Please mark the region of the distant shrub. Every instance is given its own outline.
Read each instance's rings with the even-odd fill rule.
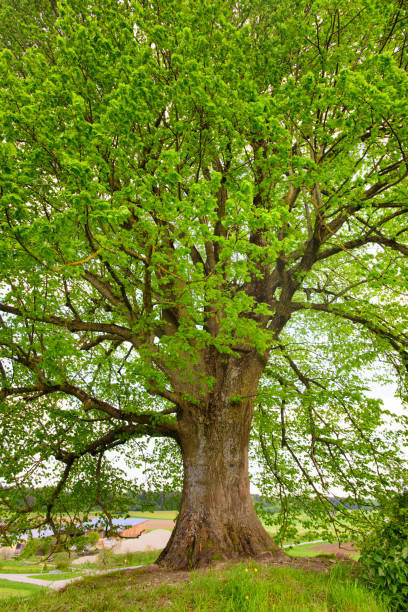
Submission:
[[[54,560],[56,569],[61,570],[65,570],[69,568],[71,560],[68,552],[60,552],[54,555]]]
[[[158,557],[161,550],[155,550],[151,551],[139,551],[131,553],[127,553],[126,555],[115,555],[119,559],[123,559],[122,563],[123,562],[128,566],[140,565],[149,564],[154,564]]]
[[[99,567],[103,569],[105,569],[110,568],[115,566],[115,556],[113,552],[108,549],[104,549],[98,554],[96,562]]]
[[[364,578],[369,584],[386,597],[393,611],[408,611],[408,491],[403,494],[393,497],[391,502],[381,512],[382,521],[377,530],[369,534],[364,541],[361,552],[360,563]]]
[[[99,538],[100,537],[98,532],[96,531],[92,531],[94,532],[91,532],[86,536],[90,545],[93,546],[98,542]]]
[[[52,546],[52,537],[46,537],[39,539],[34,538],[28,540],[20,556],[22,558],[28,559],[37,556],[43,556],[47,555],[51,552]]]

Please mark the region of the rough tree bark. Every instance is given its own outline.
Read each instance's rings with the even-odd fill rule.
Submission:
[[[179,442],[183,458],[184,472],[183,494],[178,519],[170,540],[158,559],[158,564],[175,569],[203,566],[215,560],[254,556],[268,550],[278,557],[283,557],[284,553],[278,548],[264,528],[255,512],[250,495],[248,468],[248,450],[250,429],[253,413],[253,401],[261,370],[255,359],[250,364],[247,359],[243,359],[240,364],[236,359],[225,368],[224,377],[219,377],[215,390],[207,401],[184,410],[179,422]]]

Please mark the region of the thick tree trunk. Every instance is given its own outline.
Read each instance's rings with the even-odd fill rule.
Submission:
[[[254,556],[268,550],[280,557],[286,556],[273,542],[256,515],[250,495],[248,471],[248,452],[249,434],[252,417],[252,404],[247,402],[221,402],[217,405],[207,405],[203,408],[191,407],[191,413],[182,415],[180,443],[184,466],[184,480],[182,501],[177,523],[168,544],[159,557],[158,563],[164,566],[179,569],[203,566],[215,560]]]

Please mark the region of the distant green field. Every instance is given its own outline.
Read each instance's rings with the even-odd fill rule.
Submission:
[[[301,543],[305,541],[311,541],[321,539],[320,532],[318,528],[313,529],[304,527],[304,522],[310,521],[310,517],[301,511],[297,516],[295,521],[291,525],[297,529],[297,532],[295,536],[289,536],[285,538],[281,544],[290,544]],[[272,538],[275,538],[279,528],[277,525],[270,526],[266,524],[264,519],[261,518],[262,523]],[[334,529],[329,529],[334,534]]]
[[[298,545],[291,548],[286,548],[284,549],[287,554],[292,557],[313,557],[317,556],[322,555],[322,551],[312,550],[317,544],[305,544],[303,545]]]
[[[283,540],[282,544],[300,543],[303,541],[309,541],[319,539],[316,533],[299,526],[296,536],[291,536]],[[274,526],[269,526],[264,524],[266,531],[270,534],[272,538],[275,538],[278,531],[278,528]]]
[[[135,518],[161,519],[170,519],[175,520],[179,511],[159,511],[149,512],[129,511],[129,516]]]

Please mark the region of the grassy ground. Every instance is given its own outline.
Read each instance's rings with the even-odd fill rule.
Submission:
[[[35,579],[50,581],[55,581],[68,579],[80,576],[85,572],[82,571],[68,571],[64,572],[61,572],[61,574],[49,574],[35,575],[31,577]]]
[[[83,585],[76,583],[63,593],[57,594],[45,591],[37,595],[38,587],[2,581],[0,585],[0,610],[66,612],[141,610],[151,612],[169,608],[181,612],[196,610],[200,612],[220,611],[239,612],[247,610],[259,612],[325,611],[336,612],[384,612],[385,608],[372,595],[346,575],[340,573],[335,569],[330,576],[288,568],[269,568],[251,563],[226,570],[209,572],[205,574],[193,572],[191,583],[179,584],[176,573],[175,585],[171,580],[155,589],[147,590],[134,583],[129,574],[119,574],[101,577],[86,577]],[[116,556],[111,554],[107,568],[148,564],[156,561],[159,551]],[[317,556],[320,552],[311,550],[313,545],[301,545],[285,550],[293,557]],[[54,575],[37,577],[58,580],[80,575],[80,571],[70,572]],[[88,564],[81,569],[101,569],[99,564]],[[12,565],[16,566],[19,562],[13,560]]]
[[[43,591],[43,588],[35,585],[21,583],[11,582],[7,580],[0,580],[0,609],[7,610],[9,605],[13,605],[13,602],[16,598],[19,602],[28,597],[38,594]],[[14,609],[18,610],[18,607]]]
[[[298,545],[291,548],[286,548],[285,551],[289,556],[294,557],[305,557],[326,556],[334,556],[329,553],[323,552],[325,551],[313,550],[313,548],[318,545],[314,544],[305,544],[303,545]],[[359,553],[353,553],[348,557],[356,561],[359,559],[360,555]]]
[[[109,554],[105,560],[105,566],[101,567],[100,563],[86,563],[80,566],[81,568],[86,569],[98,570],[105,569],[111,569],[116,568],[150,564],[154,563],[159,555],[160,551],[148,551],[146,552],[137,552],[118,555],[113,554]]]
[[[24,574],[29,573],[36,573],[42,571],[43,565],[35,562],[30,562],[22,560],[13,559],[9,560],[0,560],[0,573],[20,573]],[[53,569],[52,565],[49,569]]]
[[[170,609],[177,612],[197,611],[205,612],[328,612],[385,612],[385,608],[366,590],[352,579],[341,566],[336,566],[330,574],[310,572],[284,567],[264,566],[251,562],[227,568],[204,572],[193,572],[189,575],[176,573],[161,585],[146,589],[146,582],[152,579],[152,575],[140,575],[140,571],[89,578],[69,586],[64,592],[35,595],[27,601],[11,599],[0,604],[0,609],[12,612],[111,612],[134,611],[153,612]]]

